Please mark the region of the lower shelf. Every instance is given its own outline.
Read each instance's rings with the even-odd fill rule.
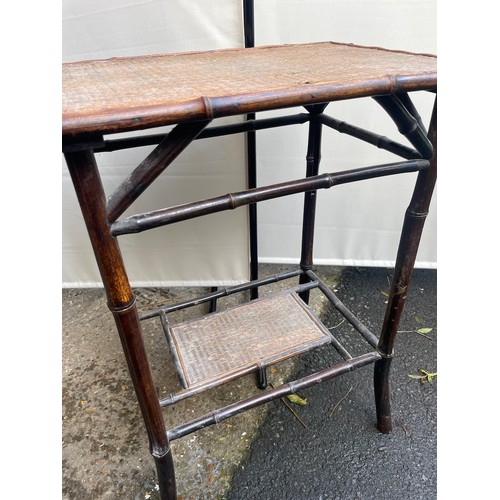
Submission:
[[[302,301],[294,291],[289,291],[257,300],[219,312],[169,327],[167,332],[179,372],[180,381],[184,388],[195,388],[199,386],[214,385],[249,372],[277,363],[332,341],[332,336],[310,308]]]
[[[170,430],[169,438],[176,439],[203,427],[210,425],[248,409],[348,372],[377,361],[381,357],[377,350],[378,339],[354,315],[339,299],[331,289],[314,272],[297,270],[283,273],[219,290],[178,303],[166,305],[143,315],[140,320],[159,318],[168,341],[177,374],[182,388],[159,399],[160,407],[166,407],[197,394],[248,374],[259,371],[261,376],[265,368],[329,343],[343,360],[329,368],[315,372],[303,378],[292,381],[274,389],[262,391],[246,400],[238,402]],[[202,304],[229,295],[284,280],[295,279],[301,276],[306,277],[307,281],[277,293],[217,312],[210,313],[195,319],[171,325],[166,316],[172,312]],[[339,340],[320,320],[309,306],[301,299],[302,293],[316,288],[352,327],[366,346],[361,349],[364,354],[352,355]]]

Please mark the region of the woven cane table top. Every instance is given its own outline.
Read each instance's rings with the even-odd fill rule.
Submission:
[[[435,56],[329,42],[143,56],[86,61],[62,64],[62,122],[63,136],[93,133],[112,133],[176,123],[238,114],[402,91],[433,89],[437,86],[437,60]]]
[[[284,360],[330,341],[330,333],[293,291],[253,301],[221,312],[207,315],[199,319],[186,322],[169,328],[170,333],[182,373],[179,377],[184,380],[186,387],[191,388],[201,384],[208,384],[226,380],[243,372],[248,372],[250,368],[257,369],[260,364],[266,366]]]

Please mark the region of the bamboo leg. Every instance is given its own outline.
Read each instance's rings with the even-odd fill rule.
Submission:
[[[431,159],[429,169],[419,172],[413,196],[405,216],[388,303],[378,346],[378,350],[383,358],[375,363],[374,376],[374,387],[378,429],[383,433],[389,433],[392,429],[389,389],[389,375],[399,323],[404,306],[422,232],[437,176],[437,98],[436,100],[429,130],[428,137],[433,146],[433,155]]]
[[[176,498],[175,478],[171,451],[142,336],[134,297],[126,273],[120,250],[116,239],[111,235],[106,216],[106,200],[93,151],[83,151],[65,154],[66,160],[80,205],[107,295],[108,305],[114,317],[132,380],[148,434],[151,453],[156,461],[161,498],[165,500],[172,500]]]
[[[305,193],[304,200],[302,237],[301,259],[300,264],[302,271],[312,270],[313,264],[313,245],[317,191],[310,191]],[[321,104],[322,105],[309,106],[306,108],[310,114],[309,130],[306,163],[306,176],[310,177],[318,174],[321,157],[321,141],[322,123],[319,116],[324,110],[327,105]],[[309,290],[299,294],[301,298],[305,303],[309,303]],[[301,275],[299,283],[303,284],[309,281],[309,278],[304,274]]]
[[[257,376],[257,384],[259,388],[263,390],[267,388],[268,384],[267,373],[267,371],[265,367],[261,367],[258,369]]]

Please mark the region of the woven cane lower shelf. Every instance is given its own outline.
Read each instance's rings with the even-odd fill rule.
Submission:
[[[332,341],[330,333],[321,323],[312,311],[298,296],[295,292],[291,291],[260,299],[197,319],[169,327],[168,331],[174,356],[177,360],[181,384],[186,388],[193,388],[201,385],[214,384],[284,360]]]

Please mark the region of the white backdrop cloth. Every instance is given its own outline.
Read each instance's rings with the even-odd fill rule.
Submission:
[[[63,61],[244,46],[241,0],[159,0],[147,2],[139,0],[78,1],[63,0]],[[256,45],[326,41],[348,42],[436,54],[436,1],[405,1],[255,0]],[[248,209],[242,209],[216,214],[136,235],[121,237],[120,242],[130,280],[134,286],[229,285],[249,279]],[[393,266],[404,213],[413,189],[415,173],[401,176],[365,181],[319,192],[314,256],[316,264],[382,266]],[[124,215],[168,206],[244,189],[246,185],[245,140],[243,134],[194,141]],[[259,257],[262,262],[291,263],[299,260],[303,194],[259,204]],[[101,281],[66,166],[63,160],[63,224],[62,273],[64,287],[101,286]],[[257,132],[258,184],[263,185],[301,177],[305,174],[307,125]],[[397,157],[324,127],[320,173],[395,161]],[[325,110],[333,116],[403,142],[394,124],[372,99],[332,103]],[[153,148],[143,147],[131,150],[96,155],[108,195]],[[434,196],[417,259],[417,267],[436,267],[436,200]],[[429,122],[433,99],[432,93],[420,93],[413,98],[425,122]],[[263,112],[258,117],[277,115]]]

